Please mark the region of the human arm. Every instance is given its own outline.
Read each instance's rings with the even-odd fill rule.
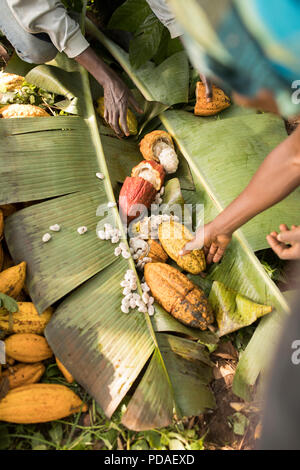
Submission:
[[[122,129],[126,135],[129,135],[127,124],[127,109],[129,103],[139,112],[143,112],[139,108],[130,91],[114,71],[109,68],[92,49],[87,41],[81,32],[79,24],[69,16],[67,11],[59,0],[39,0],[39,2],[32,0],[28,0],[25,2],[21,0],[7,0],[10,8],[17,21],[24,30],[33,34],[42,32],[47,34],[58,51],[66,53],[68,57],[72,58],[89,71],[102,86],[104,90],[105,112],[105,118],[119,136],[123,135]]]
[[[209,224],[205,225],[204,230],[204,244],[208,262],[218,262],[222,257],[231,239],[233,232],[239,228],[255,216],[282,200],[293,191],[296,187],[300,185],[300,128],[297,128],[289,137],[278,146],[268,155],[251,180],[249,184],[241,194],[222,212]],[[185,245],[182,254],[197,248],[201,248],[201,239],[202,231],[199,231],[191,242]]]
[[[142,113],[142,111],[128,88],[115,72],[103,62],[90,46],[85,51],[76,57],[74,59],[88,71],[102,86],[104,90],[104,105],[105,109],[104,118],[114,130],[118,136],[122,136],[124,131],[125,135],[129,137],[129,132],[127,124],[127,111],[128,105],[131,105],[137,112]]]

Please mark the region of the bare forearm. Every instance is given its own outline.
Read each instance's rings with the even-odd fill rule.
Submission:
[[[107,82],[113,77],[113,78],[117,77],[115,73],[103,62],[99,56],[95,53],[91,47],[88,47],[85,51],[76,57],[75,56],[75,60],[82,66],[103,86],[105,86]]]
[[[282,200],[294,190],[300,183],[300,130],[298,129],[270,153],[253,177],[249,184],[246,188],[213,222],[216,228],[227,233],[232,233],[256,215],[272,206]]]

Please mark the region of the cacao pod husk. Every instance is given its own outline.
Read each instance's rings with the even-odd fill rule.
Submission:
[[[122,220],[127,220],[129,222],[139,216],[144,208],[149,209],[151,205],[155,198],[157,192],[152,184],[142,178],[138,177],[127,177],[125,180],[119,195],[119,208]],[[139,210],[139,204],[141,207]]]
[[[207,328],[214,320],[213,312],[203,291],[195,285],[183,274],[175,268],[163,263],[146,263],[144,271],[145,280],[149,287],[153,296],[162,307],[174,317],[182,323],[190,327],[206,330]]]
[[[50,117],[48,113],[41,107],[29,104],[11,104],[0,108],[0,117],[7,119],[13,118],[36,117]]]
[[[154,148],[157,143],[161,141],[165,142],[168,145],[174,149],[173,141],[170,135],[166,131],[158,130],[153,131],[153,132],[146,134],[144,138],[140,141],[140,150],[145,160],[153,160],[159,163],[159,159],[157,155],[155,155]]]
[[[140,163],[132,169],[131,177],[141,177],[145,179],[151,183],[158,192],[163,185],[165,176],[165,171],[162,165],[154,161],[149,160],[149,161],[145,160]]]
[[[193,236],[185,226],[177,222],[171,221],[160,224],[158,231],[159,240],[167,254],[184,270],[192,274],[198,274],[206,269],[206,265],[205,256],[203,250],[194,250],[184,256],[180,256],[179,253],[188,241],[192,241]]]
[[[230,100],[225,94],[222,90],[214,85],[212,87],[212,94],[213,94],[211,102],[207,102],[205,85],[201,82],[197,82],[196,91],[196,104],[194,110],[194,114],[198,116],[210,116],[215,115],[224,110],[228,108],[231,104]]]

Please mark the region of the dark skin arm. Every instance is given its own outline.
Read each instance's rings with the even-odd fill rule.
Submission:
[[[298,127],[291,135],[268,155],[253,177],[249,184],[241,194],[221,213],[211,222],[204,227],[204,245],[207,256],[208,263],[220,261],[232,237],[233,232],[257,215],[285,198],[300,185],[300,128]],[[195,239],[187,243],[182,251],[183,255],[194,249],[202,248],[201,241],[201,231],[197,231]]]
[[[130,136],[127,124],[127,109],[130,104],[139,114],[143,112],[130,91],[117,74],[106,65],[93,50],[90,46],[85,51],[76,57],[75,60],[89,72],[102,86],[104,90],[104,97],[105,113],[104,117],[107,122],[113,129],[119,137]]]

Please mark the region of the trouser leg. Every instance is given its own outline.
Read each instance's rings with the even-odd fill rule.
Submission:
[[[30,63],[41,64],[53,60],[58,52],[54,45],[50,42],[40,39],[37,35],[29,33],[22,28],[15,18],[7,4],[6,0],[2,0],[1,4],[0,23],[0,29],[14,47],[19,57],[23,60]]]

